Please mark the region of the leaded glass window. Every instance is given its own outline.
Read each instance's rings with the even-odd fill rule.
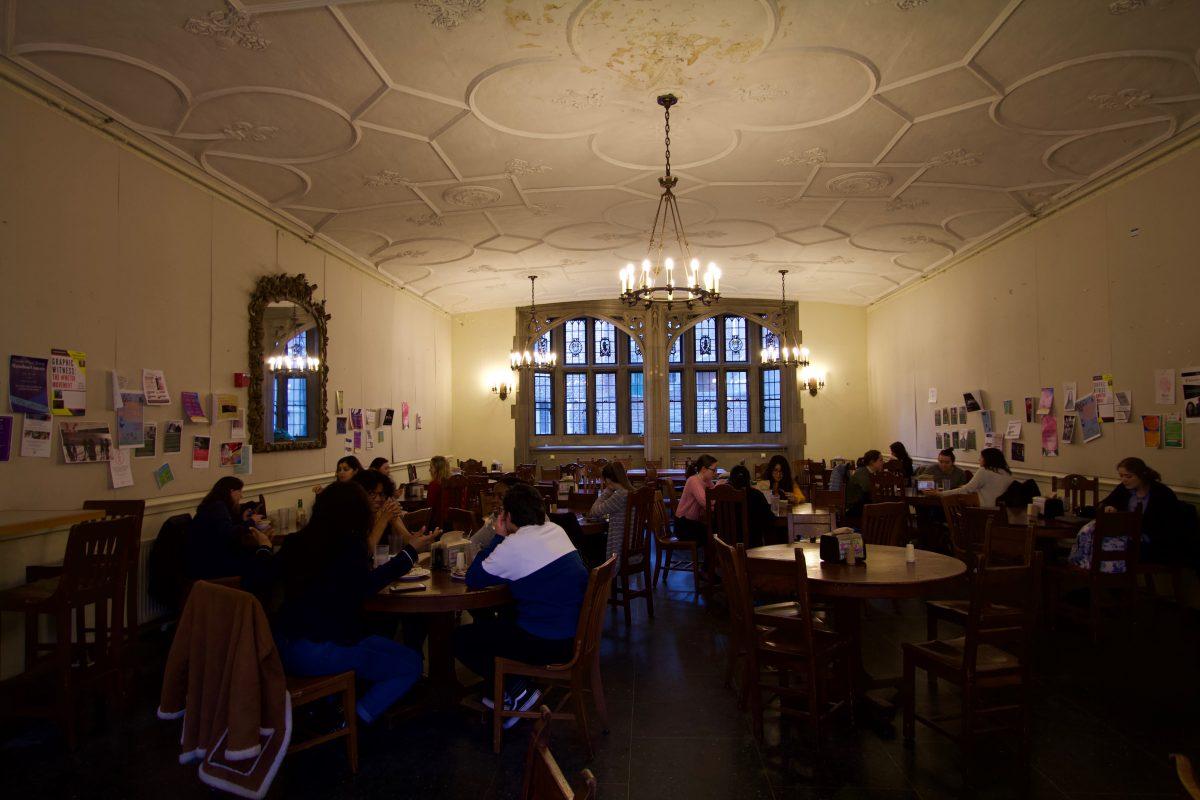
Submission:
[[[549,435],[553,433],[553,422],[552,377],[550,373],[540,373],[534,373],[534,429],[535,435]]]
[[[612,323],[596,319],[593,324],[594,356],[593,364],[616,364],[616,339],[614,327]]]
[[[565,378],[565,434],[570,435],[584,435],[588,433],[587,373],[566,373]]]
[[[596,373],[595,378],[595,420],[594,433],[599,434],[617,434],[616,373]]]
[[[717,322],[715,318],[709,318],[697,323],[694,329],[694,360],[698,363],[715,362],[717,358]]]
[[[747,362],[747,353],[746,320],[742,317],[727,316],[724,320],[724,344],[725,362]]]
[[[630,379],[630,397],[631,433],[635,435],[644,435],[644,373],[640,371],[632,371],[629,373]]]
[[[669,422],[669,432],[673,434],[683,434],[683,428],[682,371],[670,371],[668,378]]]
[[[543,357],[547,356],[551,350],[551,332],[547,331],[535,342],[534,347],[535,353]]]
[[[674,341],[670,351],[668,361],[673,364],[682,363],[682,344],[683,336],[679,335]]]
[[[718,433],[718,396],[717,375],[716,371],[696,371],[695,376],[696,400],[696,433]]]
[[[726,433],[749,433],[747,371],[725,371],[725,392],[726,396],[725,409]]]
[[[779,346],[778,336],[765,326],[761,328],[761,345],[763,350],[771,350]]]
[[[566,322],[564,326],[564,363],[569,364],[587,364],[587,319],[573,319]]]
[[[762,408],[763,432],[768,433],[781,433],[781,396],[780,369],[763,369],[762,374]]]
[[[287,433],[294,438],[304,438],[308,437],[307,412],[307,378],[288,378],[286,389],[286,410],[287,414],[286,427]]]
[[[644,363],[644,356],[641,348],[639,339],[636,337],[629,337],[630,355],[630,364],[640,364]]]

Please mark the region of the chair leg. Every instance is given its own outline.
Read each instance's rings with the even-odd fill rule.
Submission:
[[[356,702],[356,692],[354,683],[352,679],[342,694],[343,709],[347,726],[346,747],[351,773],[357,775],[358,767],[358,748]]]
[[[492,715],[493,727],[493,753],[500,754],[502,746],[504,691],[504,674],[502,670],[496,669],[494,678],[492,699],[494,706]]]
[[[609,721],[599,662],[598,652],[590,668],[590,681],[595,709],[598,717],[602,724],[602,731],[607,734],[609,730]]]
[[[932,608],[927,607],[927,641],[936,641],[938,634],[938,620]],[[926,670],[928,688],[931,694],[936,694],[938,687],[938,681],[936,675],[931,671]]]
[[[903,669],[901,695],[903,710],[903,721],[902,726],[904,742],[908,745],[914,744],[915,736],[915,666],[909,655],[905,653],[903,657]]]
[[[622,574],[618,579],[621,586],[621,600],[623,607],[625,623],[627,629],[632,626],[632,599],[630,595],[630,580],[628,574]]]
[[[588,724],[586,705],[584,694],[585,689],[581,675],[577,671],[572,676],[572,693],[575,706],[576,720],[586,747],[589,761],[594,755]]]
[[[692,560],[692,568],[695,592],[698,596],[701,590],[701,584],[699,570],[699,556],[698,547],[693,546],[691,550]]]
[[[651,575],[648,560],[644,565],[642,580],[642,585],[646,598],[648,619],[654,619],[653,594],[651,587]]]

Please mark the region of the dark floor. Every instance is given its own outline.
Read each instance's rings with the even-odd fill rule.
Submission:
[[[551,747],[568,776],[587,766],[598,777],[601,798],[932,798],[953,797],[1120,798],[1181,796],[1168,753],[1178,751],[1200,757],[1200,620],[1169,605],[1145,604],[1133,630],[1114,629],[1103,646],[1093,647],[1082,631],[1069,628],[1039,637],[1033,762],[1026,768],[997,740],[982,742],[969,788],[964,787],[963,760],[953,745],[919,726],[915,749],[906,748],[892,728],[839,729],[828,747],[818,753],[806,732],[768,717],[767,744],[757,745],[730,691],[721,686],[727,626],[723,606],[695,604],[688,576],[680,575],[656,593],[656,620],[637,615],[631,632],[614,613],[605,632],[603,667],[612,731],[603,736],[594,725],[598,753],[588,763],[572,723],[555,723]],[[465,710],[431,716],[386,729],[363,732],[360,773],[352,779],[339,743],[288,758],[272,790],[272,797],[516,798],[530,726],[524,722],[506,736],[503,755],[491,754],[490,727]],[[77,754],[67,756],[51,728],[8,729],[0,748],[5,797],[185,798],[210,796],[191,768],[178,765],[178,726],[153,717],[158,682],[151,677],[136,708],[127,718],[87,734]],[[899,642],[924,638],[924,618],[920,603],[872,605],[864,625],[867,666],[880,675],[899,672]],[[944,687],[938,700],[954,702],[954,690]],[[930,702],[919,679],[920,703]]]

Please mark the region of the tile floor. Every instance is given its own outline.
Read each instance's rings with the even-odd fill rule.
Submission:
[[[723,605],[697,603],[689,591],[690,578],[681,574],[656,594],[656,620],[637,614],[632,631],[613,613],[605,632],[603,666],[612,729],[603,736],[595,725],[596,757],[587,762],[572,723],[556,723],[551,746],[568,776],[587,766],[598,778],[602,800],[785,798],[1164,798],[1181,796],[1167,754],[1176,750],[1200,757],[1200,618],[1171,606],[1144,604],[1137,626],[1129,632],[1114,631],[1100,647],[1093,647],[1082,631],[1069,628],[1039,636],[1033,762],[1025,768],[998,742],[983,741],[969,786],[964,784],[963,760],[952,744],[919,727],[916,748],[905,748],[895,728],[840,728],[825,751],[815,751],[806,731],[768,719],[767,741],[757,745],[730,691],[721,686],[727,627]],[[455,710],[362,734],[359,775],[349,776],[343,748],[336,744],[287,759],[271,793],[272,798],[517,798],[529,728],[525,722],[508,734],[500,757],[490,751],[490,728],[469,712]],[[178,765],[177,726],[153,717],[157,680],[150,676],[133,712],[86,735],[77,754],[65,754],[52,729],[39,725],[0,729],[0,771],[8,797],[151,798],[177,800],[211,795],[195,778],[195,768]],[[924,638],[924,617],[919,602],[873,605],[864,624],[867,666],[881,674],[899,672],[899,642]],[[938,698],[953,701],[954,691],[944,687]],[[930,702],[919,679],[922,703]]]

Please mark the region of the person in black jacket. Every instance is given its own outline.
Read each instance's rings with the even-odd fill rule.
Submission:
[[[402,550],[385,563],[373,567],[371,542],[378,540],[390,521],[388,515],[374,513],[365,490],[355,482],[331,483],[315,499],[311,520],[305,528],[287,537],[278,557],[284,600],[274,619],[273,630],[285,670],[293,675],[318,676],[354,670],[357,679],[371,685],[355,704],[358,717],[366,724],[374,721],[409,690],[421,675],[422,658],[419,652],[389,638],[366,634],[362,618],[362,604],[393,581],[410,571],[416,562],[418,552],[427,548],[435,535],[422,533],[406,535]]]
[[[1179,543],[1175,534],[1180,520],[1179,500],[1173,491],[1161,481],[1161,476],[1140,458],[1127,456],[1118,463],[1117,470],[1120,483],[1099,504],[1104,512],[1141,511],[1142,560],[1158,563],[1171,563],[1176,560]]]
[[[228,476],[219,479],[199,505],[188,530],[186,549],[186,566],[188,578],[194,580],[249,576],[271,556],[271,539],[259,526],[266,527],[263,517],[253,514],[243,515],[241,508],[243,482],[236,477]]]
[[[766,531],[772,530],[775,523],[775,516],[763,492],[751,485],[751,477],[748,468],[743,465],[737,465],[730,472],[728,482],[730,486],[745,491],[747,504],[747,521],[749,529],[746,533],[746,548],[763,546]]]

